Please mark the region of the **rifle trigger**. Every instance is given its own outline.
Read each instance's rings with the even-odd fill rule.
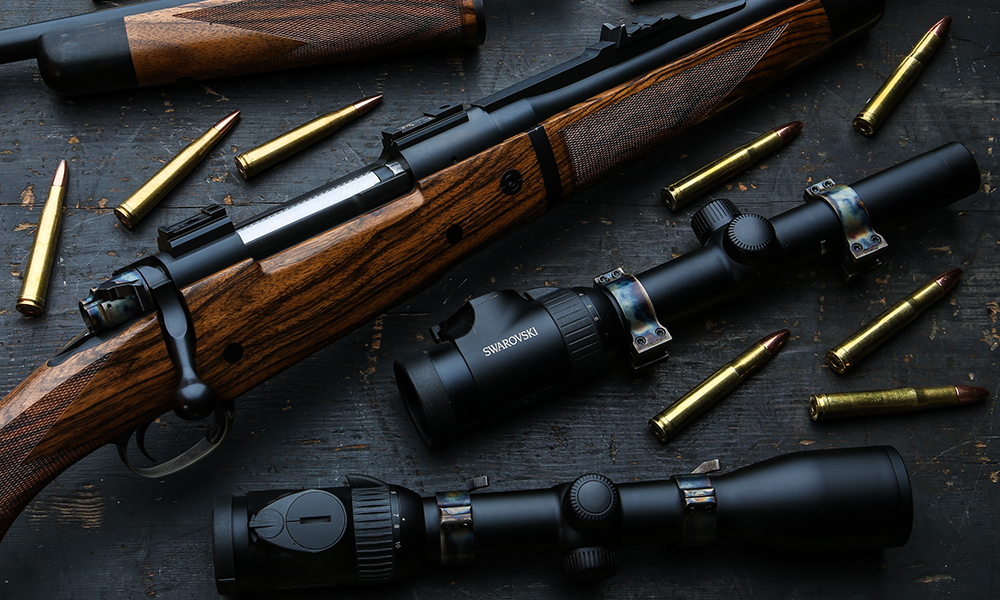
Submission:
[[[136,474],[148,478],[161,478],[183,470],[195,464],[207,456],[219,446],[231,430],[235,414],[233,401],[217,402],[213,421],[209,426],[204,437],[189,449],[177,456],[162,463],[149,467],[137,467],[132,464],[127,453],[127,439],[116,441],[119,456],[125,465]],[[144,446],[144,435],[149,423],[136,430],[136,440],[143,454],[152,461]]]

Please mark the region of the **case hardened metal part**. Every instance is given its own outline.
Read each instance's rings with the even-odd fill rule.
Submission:
[[[651,299],[641,284],[633,275],[625,273],[621,267],[595,278],[595,286],[607,290],[614,298],[629,324],[629,332],[631,336],[631,347],[630,358],[633,369],[639,369],[668,357],[664,344],[672,339],[671,333],[658,320]]]
[[[474,559],[474,537],[472,507],[469,491],[465,490],[441,492],[435,494],[440,520],[440,533],[441,563],[446,565],[468,563]]]
[[[715,542],[717,528],[716,513],[718,505],[715,488],[707,474],[687,474],[673,477],[682,495],[684,503],[681,547],[705,546]]]
[[[842,264],[843,274],[848,280],[861,273],[876,268],[880,263],[877,255],[888,247],[886,240],[873,229],[868,212],[857,193],[850,186],[838,185],[830,178],[805,189],[805,198],[823,200],[832,207],[843,225],[846,249],[845,259]]]

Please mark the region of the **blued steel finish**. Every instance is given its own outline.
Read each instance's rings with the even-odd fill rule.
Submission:
[[[911,322],[920,314],[947,294],[958,282],[962,273],[962,269],[953,269],[934,278],[878,316],[846,340],[826,353],[827,362],[836,373],[843,374],[864,357]]]

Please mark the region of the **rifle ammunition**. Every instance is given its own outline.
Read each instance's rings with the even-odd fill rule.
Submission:
[[[203,159],[212,148],[239,118],[240,112],[236,110],[221,120],[186,147],[167,163],[149,180],[113,211],[116,216],[127,228],[132,228]]]
[[[858,361],[915,319],[921,313],[948,293],[958,283],[963,271],[957,267],[939,275],[908,296],[904,298],[877,317],[842,343],[829,351],[826,355],[827,362],[836,373],[843,374]]]
[[[789,330],[783,329],[768,336],[756,343],[732,361],[725,365],[672,405],[648,421],[651,432],[662,442],[666,443],[688,424],[703,412],[720,400],[737,386],[749,375],[770,360],[781,348],[789,336]]]
[[[669,209],[676,211],[707,189],[720,183],[737,172],[757,162],[767,154],[781,147],[793,139],[803,127],[802,123],[798,121],[783,125],[765,133],[747,144],[739,147],[673,184],[662,189],[661,196]]]
[[[872,136],[908,89],[916,80],[927,62],[940,47],[951,24],[951,17],[945,17],[935,24],[922,38],[914,48],[895,69],[853,121],[854,129],[865,136]]]
[[[989,391],[981,387],[962,385],[919,388],[906,388],[811,395],[809,402],[809,410],[812,420],[817,421],[848,417],[867,416],[891,413],[908,412],[930,408],[954,406],[982,400],[989,396]]]
[[[323,115],[304,124],[245,153],[238,155],[235,160],[239,171],[245,180],[326,137],[373,108],[381,102],[383,96],[379,94],[348,105],[336,111]]]
[[[52,263],[59,237],[62,209],[68,177],[67,163],[63,159],[57,167],[48,196],[41,213],[16,307],[19,312],[28,316],[39,316],[43,312]]]

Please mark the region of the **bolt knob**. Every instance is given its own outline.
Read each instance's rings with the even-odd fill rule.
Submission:
[[[707,205],[696,212],[691,221],[692,228],[698,240],[703,244],[717,231],[723,228],[736,217],[741,215],[741,211],[728,199],[719,199]]]
[[[614,483],[608,477],[598,474],[588,474],[580,477],[572,483],[563,500],[564,515],[567,521],[578,530],[589,533],[597,533],[607,531],[612,527],[620,512],[620,494]]]
[[[775,247],[776,236],[772,225],[766,218],[755,214],[744,214],[736,217],[729,223],[723,241],[723,245],[726,252],[732,259],[739,263],[750,266],[760,265],[770,258]]]

